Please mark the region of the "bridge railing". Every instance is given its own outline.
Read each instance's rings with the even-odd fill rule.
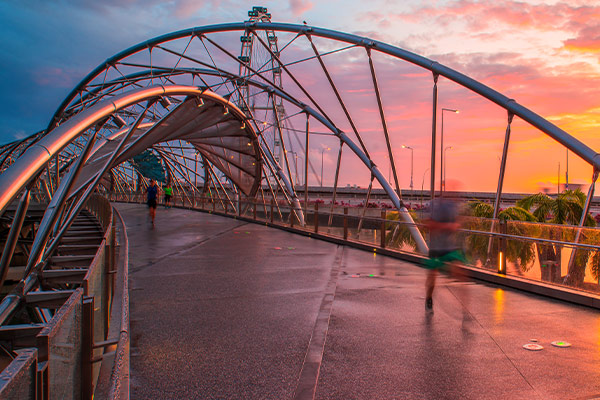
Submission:
[[[85,325],[83,303],[83,289],[79,288],[74,292],[37,336],[39,384],[38,391],[41,392],[39,398],[46,398],[77,399],[82,398],[84,378],[83,363],[83,353],[85,345]]]
[[[123,365],[128,365],[128,308],[125,263],[117,272],[116,253],[116,232],[111,204],[103,196],[91,196],[85,208],[96,217],[102,227],[103,238],[79,288],[72,290],[72,294],[61,304],[47,324],[11,325],[0,327],[0,339],[11,346],[18,355],[0,374],[0,399],[90,399],[95,398],[128,399],[128,391],[121,388],[129,372],[121,370]],[[101,382],[103,391],[93,391]],[[102,369],[106,378],[99,383]],[[114,355],[115,349],[119,356],[116,363]],[[119,298],[115,299],[115,292]]]
[[[0,397],[8,399],[36,399],[36,391],[37,387],[36,383],[38,374],[38,356],[37,349],[33,348],[27,348],[22,350],[20,354],[5,368],[2,374],[11,378],[3,380],[0,384]]]
[[[469,217],[461,219],[462,226],[458,233],[459,243],[463,248],[470,268],[484,272],[583,292],[600,294],[600,229],[516,221],[506,221]],[[322,238],[348,242],[373,251],[391,253],[420,263],[427,258],[418,252],[405,222],[399,221],[397,212],[390,209],[354,207],[327,204],[320,201],[312,202],[308,206],[302,205],[305,223],[302,227],[292,208],[283,200],[275,201],[269,198],[264,202],[242,201],[214,196],[187,195],[173,197],[173,206],[200,210],[247,219],[295,230],[304,234],[317,235]],[[111,200],[144,203],[144,194],[111,194]],[[426,224],[420,223],[426,217],[420,212],[414,212],[415,223],[427,241],[429,234]]]
[[[113,222],[114,216],[110,203],[103,196],[95,195],[88,200],[86,208],[98,219],[104,232],[104,236],[96,254],[89,267],[83,281],[82,287],[84,291],[84,328],[83,332],[87,347],[83,349],[84,353],[82,355],[83,385],[93,391],[98,379],[104,346],[96,344],[105,342],[108,336],[110,308],[114,289],[115,256],[116,238],[115,226]]]

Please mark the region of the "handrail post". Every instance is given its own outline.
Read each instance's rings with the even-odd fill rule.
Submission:
[[[274,200],[275,199],[271,198],[270,209],[270,221],[272,225],[274,221]]]
[[[294,226],[294,224],[295,214],[292,208],[289,209],[290,227],[293,228]]]
[[[344,228],[343,235],[344,240],[347,240],[348,238],[348,217],[347,219],[348,213],[348,207],[344,207],[343,227]]]
[[[94,313],[94,297],[84,297],[82,304],[82,337],[81,380],[81,398],[84,400],[91,400],[93,396],[93,389],[92,385],[93,379],[93,370],[92,365],[93,351]]]
[[[506,255],[507,239],[501,236],[499,239],[499,243],[498,266],[498,274],[506,274]],[[502,219],[499,222],[499,230],[501,234],[507,234],[507,227],[506,220]]]
[[[381,249],[386,247],[385,233],[386,235],[386,210],[382,210],[381,213],[381,220],[382,218],[380,229],[380,244]]]
[[[36,391],[37,395],[37,399],[44,400],[49,399],[49,384],[48,361],[46,360],[40,362],[38,359],[37,372],[36,370],[37,386]]]
[[[258,203],[256,199],[257,198],[253,199],[253,218],[256,222],[257,216],[257,205]]]
[[[315,202],[314,207],[314,232],[317,233],[318,233],[319,229],[319,212],[318,214],[319,207],[319,203],[317,202]]]

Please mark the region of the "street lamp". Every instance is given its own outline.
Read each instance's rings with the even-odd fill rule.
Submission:
[[[424,193],[423,195],[424,185],[424,178],[428,171],[430,171],[430,168],[427,168],[424,172],[422,180],[421,193],[421,208],[423,205],[423,201]]]
[[[388,165],[389,166],[388,171],[388,182],[391,182],[391,162],[389,162]],[[389,155],[385,155],[383,156],[387,159],[389,159]]]
[[[444,174],[442,178],[443,180],[443,186],[444,192],[446,189],[446,170],[447,168],[445,164],[443,169],[444,173]],[[444,163],[447,163],[447,158],[445,154],[445,153],[448,149],[452,149],[452,146],[447,146],[444,150]]]
[[[440,196],[443,191],[443,172],[444,167],[443,158],[444,146],[443,148],[444,142],[443,144],[444,132],[444,111],[452,112],[455,113],[459,113],[459,110],[444,108],[442,108],[441,125],[441,139],[440,137],[441,142],[440,149],[442,150],[440,153],[440,159],[441,157],[440,164]]]
[[[324,152],[327,151],[332,150],[328,147],[322,149],[322,156],[321,173],[321,187],[323,187],[323,168]]]
[[[411,193],[413,190],[413,160],[414,160],[413,156],[414,152],[412,147],[404,145],[402,145],[402,148],[409,149],[411,152],[411,172],[410,187]]]

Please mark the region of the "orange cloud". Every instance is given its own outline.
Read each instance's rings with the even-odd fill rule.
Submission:
[[[564,49],[572,51],[583,52],[596,53],[600,53],[600,23],[599,25],[589,26],[582,29],[578,32],[578,37],[564,41]]]

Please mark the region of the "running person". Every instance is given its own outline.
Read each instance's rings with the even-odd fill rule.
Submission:
[[[170,204],[173,192],[173,190],[169,184],[167,184],[164,188],[164,195],[165,207],[166,207],[170,208]]]
[[[432,297],[439,269],[449,266],[452,268],[454,262],[465,262],[464,256],[457,243],[456,236],[456,232],[460,226],[457,221],[458,215],[458,206],[457,202],[445,198],[435,199],[432,205],[431,216],[427,223],[430,232],[429,259],[425,264],[429,269],[426,281],[426,301],[425,306],[428,311],[433,311],[433,302]],[[451,272],[456,273],[452,269]]]
[[[147,204],[149,208],[149,213],[153,227],[156,214],[158,187],[153,179],[152,179],[146,191],[147,193]]]

